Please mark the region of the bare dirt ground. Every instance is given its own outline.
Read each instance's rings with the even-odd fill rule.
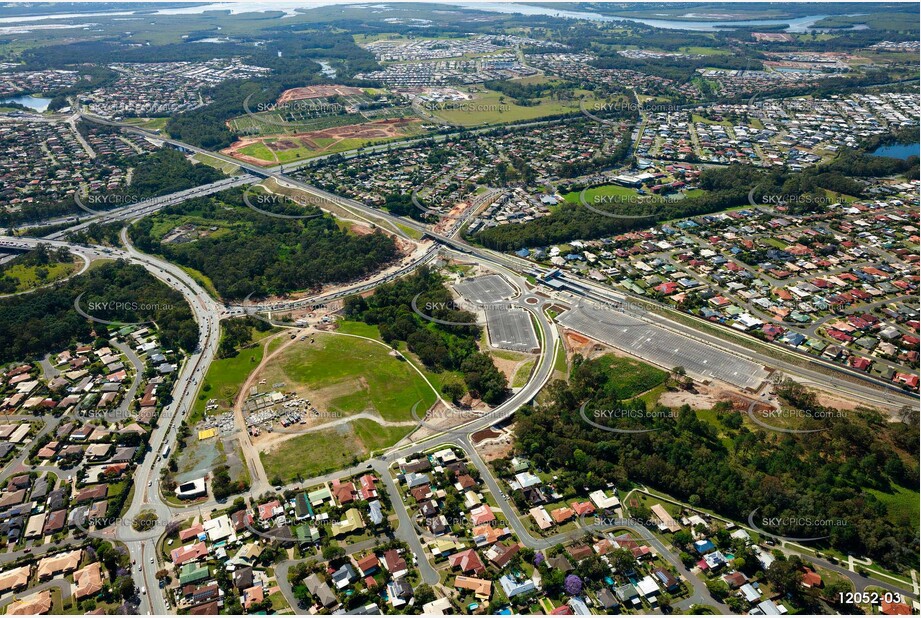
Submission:
[[[510,436],[498,441],[492,441],[481,444],[476,447],[483,460],[488,463],[497,459],[502,459],[511,457],[513,453],[513,444]]]
[[[815,391],[820,405],[840,410],[856,410],[860,405],[851,400],[819,391]]]
[[[278,100],[280,104],[292,101],[316,98],[324,98],[336,96],[343,96],[358,95],[363,93],[362,89],[340,85],[314,85],[288,89],[282,93]]]
[[[695,393],[684,391],[667,391],[662,394],[658,401],[661,405],[672,408],[678,408],[686,404],[690,406],[692,409],[699,410],[711,409],[720,399],[713,395],[706,386],[696,386],[699,392]]]
[[[494,363],[499,371],[505,375],[510,385],[511,385],[518,370],[521,366],[531,360],[533,358],[526,358],[519,360],[512,360],[500,358],[497,356],[492,356]]]
[[[440,233],[450,230],[455,224],[457,219],[463,216],[464,212],[470,207],[470,203],[466,201],[462,201],[455,204],[448,213],[437,222],[434,227],[434,231]]]
[[[261,159],[240,152],[243,148],[259,142],[271,150],[280,152],[305,147],[312,151],[320,153],[330,150],[341,141],[348,139],[391,139],[405,136],[403,129],[413,124],[418,124],[422,122],[421,118],[408,117],[377,120],[360,124],[347,125],[289,135],[267,135],[256,137],[244,137],[221,151],[221,153],[252,164],[261,165],[274,162]],[[317,140],[331,140],[331,143],[321,147]]]

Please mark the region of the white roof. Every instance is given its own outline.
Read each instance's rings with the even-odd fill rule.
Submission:
[[[740,590],[743,594],[748,602],[751,603],[761,598],[760,594],[749,582],[740,587]]]
[[[636,588],[642,596],[647,596],[659,593],[659,588],[655,580],[651,576],[647,575],[636,584]]]
[[[599,489],[590,493],[589,496],[590,500],[600,509],[613,508],[620,506],[620,500],[615,496],[607,497],[603,490]]]
[[[210,520],[203,522],[203,529],[207,532],[209,539],[213,542],[219,541],[227,538],[234,534],[234,529],[230,521],[229,517],[225,514]]]

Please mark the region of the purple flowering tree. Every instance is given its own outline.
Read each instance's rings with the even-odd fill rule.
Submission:
[[[581,579],[577,575],[571,574],[566,576],[564,583],[564,590],[571,596],[578,596],[582,592],[583,584]]]

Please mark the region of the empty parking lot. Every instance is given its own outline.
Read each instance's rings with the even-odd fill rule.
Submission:
[[[539,350],[539,345],[529,312],[518,307],[511,306],[505,307],[488,307],[486,313],[489,341],[493,346],[508,350],[522,352],[535,352]]]
[[[498,275],[489,275],[485,276],[463,280],[456,284],[454,287],[457,292],[466,299],[480,303],[490,303],[497,302],[512,297],[515,293],[514,288],[502,277]]]
[[[757,390],[769,374],[761,365],[713,347],[694,339],[657,327],[632,316],[596,305],[578,306],[559,317],[558,322],[564,326],[667,369],[682,366],[694,377],[705,379],[716,379],[738,387]]]

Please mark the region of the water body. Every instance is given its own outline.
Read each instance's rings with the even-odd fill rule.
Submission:
[[[542,15],[607,22],[624,21],[640,23],[657,28],[703,32],[711,32],[738,26],[763,26],[788,24],[787,32],[795,33],[809,31],[816,22],[829,16],[825,14],[811,15],[797,18],[732,21],[683,21],[679,20],[635,18],[605,15],[591,12],[559,10],[547,7],[515,4],[505,4],[493,2],[462,2],[457,5],[465,8],[504,13],[518,13],[526,15]]]
[[[911,144],[892,144],[881,146],[869,154],[873,156],[895,158],[904,160],[912,156],[921,156],[921,143],[917,142]]]
[[[52,99],[48,98],[36,97],[28,95],[21,95],[14,97],[8,97],[0,100],[0,106],[4,103],[16,103],[22,105],[40,113],[46,111]]]
[[[336,77],[337,73],[336,69],[331,66],[328,62],[320,60],[315,60],[321,67],[321,73],[325,76],[331,78]]]
[[[453,2],[449,0],[428,0],[435,4],[502,13],[517,13],[525,15],[544,15],[564,18],[611,22],[618,21],[636,22],[659,28],[703,32],[711,32],[735,26],[762,26],[788,24],[787,32],[798,33],[811,30],[814,23],[828,16],[823,14],[787,19],[746,20],[740,21],[687,21],[664,19],[633,18],[605,15],[588,11],[570,11],[541,6],[532,6],[524,4],[507,4],[496,2]],[[236,1],[213,2],[192,7],[160,9],[144,15],[167,15],[200,14],[207,11],[224,11],[234,14],[249,12],[283,11],[283,18],[297,15],[295,9],[308,9],[334,5],[357,5],[356,0],[240,0]],[[94,16],[129,16],[138,14],[131,11],[115,11],[111,12],[65,13],[16,17],[0,17],[0,23],[15,23]],[[383,4],[379,8],[393,8]]]

